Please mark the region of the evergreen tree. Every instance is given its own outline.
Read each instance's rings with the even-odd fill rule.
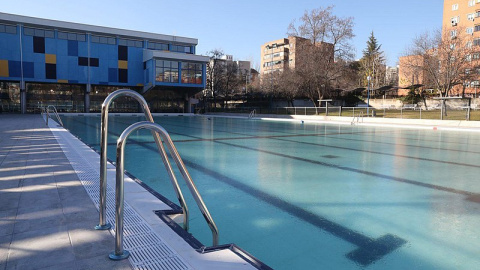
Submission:
[[[367,83],[367,77],[370,76],[371,78],[371,87],[376,88],[382,86],[385,82],[385,70],[386,70],[384,53],[381,49],[381,46],[374,35],[373,30],[367,42],[367,46],[365,50],[363,50],[363,56],[361,60],[362,70],[362,76],[364,80],[365,86]]]

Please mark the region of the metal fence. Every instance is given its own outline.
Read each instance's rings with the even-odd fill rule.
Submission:
[[[450,108],[446,109],[446,116],[444,113],[442,118],[442,110],[437,108],[428,110],[423,109],[420,107],[410,107],[410,106],[399,108],[385,108],[381,109],[361,107],[345,107],[330,106],[326,107],[283,107],[269,108],[253,107],[231,108],[224,108],[210,109],[210,112],[246,113],[250,113],[253,109],[258,114],[296,115],[340,116],[345,117],[353,117],[362,114],[366,117],[400,118],[403,119],[425,119],[448,120],[473,120],[480,121],[480,110],[473,110],[468,107]]]

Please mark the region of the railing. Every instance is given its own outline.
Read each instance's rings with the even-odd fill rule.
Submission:
[[[128,136],[133,132],[140,129],[148,129],[155,133],[160,135],[167,147],[178,168],[186,181],[187,185],[212,232],[213,242],[214,246],[218,245],[219,237],[219,233],[217,227],[212,218],[183,162],[170,137],[166,130],[159,125],[151,122],[143,121],[145,122],[138,122],[127,127],[120,136],[117,141],[116,177],[116,195],[115,238],[115,251],[110,254],[109,257],[114,260],[119,260],[127,258],[129,256],[129,252],[123,249],[123,221],[124,199],[124,150]]]
[[[430,106],[426,109],[422,106],[418,106],[414,109],[399,107],[387,106],[383,106],[376,108],[370,107],[371,114],[367,115],[367,107],[351,107],[329,106],[328,109],[328,115],[330,116],[353,117],[363,111],[364,117],[375,117],[413,119],[451,120],[469,120],[480,121],[480,112],[475,105],[470,106],[456,107],[449,107],[445,116],[445,111],[442,112],[442,107]],[[231,108],[219,110],[215,110],[218,112],[237,113],[249,114],[254,108],[257,114],[295,115],[299,115],[326,116],[326,107],[276,107],[272,108],[260,107],[253,107],[243,108]]]
[[[354,114],[351,124],[352,125],[358,124],[360,122],[360,118],[362,123],[363,123],[363,119],[364,115],[362,110],[358,115],[355,116]]]
[[[48,123],[50,116],[50,108],[52,108],[53,113],[54,113],[57,120],[59,124],[63,127],[63,123],[59,115],[55,106],[53,105],[49,105],[46,107],[42,107],[42,112],[41,110],[42,117],[44,117],[45,122],[48,127]]]
[[[250,113],[248,118],[251,119],[255,117],[256,117],[256,111],[254,108]]]
[[[128,96],[133,98],[139,102],[145,114],[146,119],[151,122],[155,122],[154,121],[146,101],[140,94],[132,90],[126,89],[121,89],[109,94],[102,104],[101,123],[101,141],[100,170],[100,188],[99,219],[99,224],[94,228],[98,230],[106,230],[111,228],[111,225],[106,223],[106,202],[107,180],[107,146],[108,124],[108,113],[109,107],[113,100],[121,96]],[[152,131],[153,136],[160,154],[173,186],[183,212],[183,227],[187,232],[189,228],[189,214],[187,205],[169,161],[168,157],[158,134]]]

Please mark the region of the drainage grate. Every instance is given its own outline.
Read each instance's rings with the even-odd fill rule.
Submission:
[[[155,233],[147,223],[125,202],[124,211],[124,248],[130,252],[129,260],[134,269],[184,270],[193,269],[183,261],[176,252],[169,248],[163,241],[159,235]],[[77,140],[70,134],[66,132],[59,132],[53,129],[52,132],[61,146],[65,154],[78,176],[85,189],[97,208],[99,204],[99,167],[98,163],[86,159],[78,153],[76,149],[84,149],[85,146]],[[111,234],[114,235],[115,213],[115,192],[109,185],[107,188],[107,209],[106,214],[107,222],[112,224]],[[72,136],[68,139],[66,136]]]

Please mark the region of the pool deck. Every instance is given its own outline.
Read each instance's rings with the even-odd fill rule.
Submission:
[[[108,231],[95,231],[92,225],[98,222],[98,211],[90,199],[58,143],[39,115],[0,115],[0,269],[132,269],[127,260],[115,262],[108,259],[107,255],[114,246],[114,239]]]
[[[225,249],[203,253],[199,253],[189,245],[165,223],[154,214],[152,210],[169,210],[167,206],[127,176],[125,186],[126,211],[134,214],[133,220],[141,220],[141,235],[148,246],[131,247],[132,256],[127,260],[113,261],[107,257],[114,250],[115,242],[113,230],[101,231],[94,230],[99,218],[98,208],[88,186],[89,181],[84,179],[85,175],[98,180],[99,155],[75,138],[51,120],[48,128],[40,115],[0,115],[0,269],[161,269],[255,269],[251,262],[247,262],[240,253]],[[107,201],[112,199],[112,185],[114,186],[114,168],[110,163],[108,181],[110,192]],[[107,204],[107,221],[112,221],[113,206]],[[164,262],[153,262],[151,253],[163,258]],[[128,222],[126,221],[124,230],[129,231]],[[147,253],[134,255],[145,249]],[[124,243],[129,244],[127,236]],[[75,162],[75,156],[81,159]]]

